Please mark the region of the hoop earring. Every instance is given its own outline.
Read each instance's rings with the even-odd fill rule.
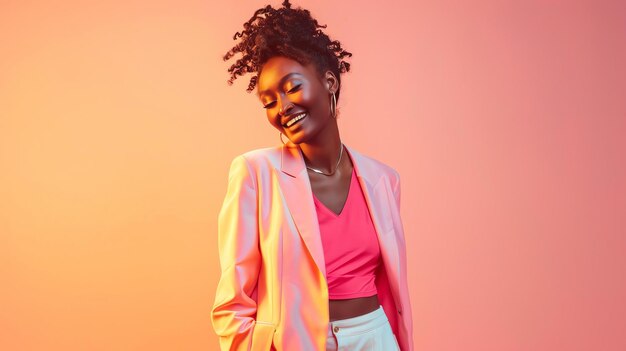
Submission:
[[[336,119],[336,107],[337,103],[335,94],[333,91],[332,95],[332,99],[330,104],[330,108],[331,116]]]
[[[281,143],[282,141],[283,145],[287,145],[286,144],[283,140],[283,133],[281,132],[279,132]]]

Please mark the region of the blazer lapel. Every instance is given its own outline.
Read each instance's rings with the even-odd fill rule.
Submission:
[[[389,201],[393,201],[393,194],[391,194],[387,184],[381,176],[381,169],[371,162],[367,162],[361,154],[344,145],[349,152],[354,164],[355,172],[360,183],[364,194],[368,209],[377,233],[382,259],[387,273],[391,278],[392,289],[395,288],[394,284],[400,276],[400,266],[397,244],[393,222],[389,208]]]
[[[326,272],[324,255],[317,215],[314,204],[312,190],[301,150],[296,146],[282,146],[281,159],[281,176],[279,182],[288,207],[298,231],[302,239],[319,269],[326,279]],[[368,208],[377,233],[381,254],[387,270],[390,275],[395,278],[399,277],[399,264],[395,236],[392,231],[393,227],[393,222],[390,215],[388,202],[390,198],[387,192],[389,191],[381,176],[380,169],[375,167],[357,152],[344,144],[346,150],[352,159],[356,175],[363,191]],[[388,235],[391,231],[392,235]]]
[[[326,278],[326,272],[323,248],[320,233],[317,215],[314,204],[312,190],[303,157],[300,148],[296,146],[290,147],[283,146],[281,154],[281,168],[282,174],[279,180],[281,188],[294,222],[300,235],[317,266]]]

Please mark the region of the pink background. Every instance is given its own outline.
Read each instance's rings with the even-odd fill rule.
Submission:
[[[402,211],[409,254],[409,276],[417,350],[626,350],[626,291],[626,1],[392,1],[325,1],[295,1],[309,10],[353,54],[352,71],[343,77],[340,124],[343,142],[398,169],[403,181]],[[213,350],[219,347],[208,318],[219,273],[215,220],[225,192],[229,161],[236,155],[255,148],[279,145],[278,133],[267,123],[259,101],[245,91],[249,76],[227,87],[227,66],[220,58],[234,43],[232,36],[264,1],[113,1],[2,1],[0,13],[0,350]]]

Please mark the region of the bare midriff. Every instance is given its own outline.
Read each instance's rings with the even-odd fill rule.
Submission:
[[[334,321],[336,320],[356,317],[373,311],[379,308],[380,305],[376,294],[372,296],[338,300],[329,300],[329,307],[330,321]]]

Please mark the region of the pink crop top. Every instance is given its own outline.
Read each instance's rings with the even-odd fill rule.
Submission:
[[[313,195],[316,210],[318,218],[325,260],[329,292],[329,299],[343,299],[372,296],[377,294],[375,282],[375,272],[380,260],[380,251],[377,234],[370,216],[365,198],[353,168],[348,196],[339,216],[329,209]]]

